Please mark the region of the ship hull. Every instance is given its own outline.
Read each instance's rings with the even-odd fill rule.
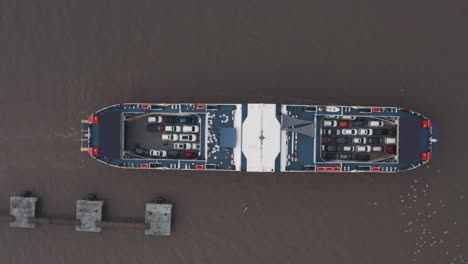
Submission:
[[[250,172],[368,172],[391,173],[405,171],[419,167],[432,160],[437,131],[431,120],[423,115],[408,109],[393,107],[334,106],[273,104],[175,104],[130,103],[110,106],[95,112],[82,122],[82,151],[88,152],[90,156],[107,165],[120,168],[133,169],[241,171]]]

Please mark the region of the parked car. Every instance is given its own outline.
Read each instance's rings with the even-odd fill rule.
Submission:
[[[179,118],[176,116],[164,116],[164,119],[163,119],[165,123],[177,123],[179,122]]]
[[[200,144],[198,143],[192,143],[192,149],[196,150],[200,150]]]
[[[335,145],[327,145],[323,147],[323,150],[330,152],[336,152],[338,151],[338,147]]]
[[[163,150],[150,150],[149,153],[150,156],[155,157],[165,157],[167,156],[167,152]]]
[[[323,122],[323,126],[326,127],[336,127],[338,123],[336,120],[324,120]]]
[[[163,131],[165,130],[165,126],[161,124],[155,123],[148,123],[147,126],[147,130],[150,132],[156,132]]]
[[[369,161],[370,159],[370,155],[366,154],[356,154],[355,157],[356,160],[359,161]]]
[[[373,146],[372,149],[373,152],[382,152],[383,151],[383,147],[381,146]]]
[[[136,145],[135,152],[138,155],[143,156],[147,156],[149,154],[148,150],[142,148],[138,145]]]
[[[356,118],[356,116],[343,115],[342,118],[342,119],[347,120],[355,120]]]
[[[335,142],[339,144],[348,144],[349,142],[349,138],[345,137],[337,137],[336,139],[335,137]]]
[[[337,160],[338,155],[335,153],[324,153],[322,157],[326,160]]]
[[[175,143],[174,145],[174,149],[180,149],[187,150],[192,149],[192,144],[190,143]]]
[[[351,121],[342,120],[341,122],[340,120],[338,126],[341,127],[351,127],[352,125]]]
[[[363,146],[356,146],[356,152],[370,152],[371,150],[371,146],[367,145]]]
[[[185,133],[198,133],[199,131],[199,126],[193,125],[185,125],[182,127],[182,131]]]
[[[387,152],[391,154],[395,154],[396,152],[396,146],[392,145],[387,147]]]
[[[179,136],[179,140],[182,141],[189,142],[193,142],[197,140],[197,139],[196,135],[190,134],[180,134]]]
[[[384,122],[382,121],[369,121],[368,124],[369,127],[382,127],[384,124]]]
[[[334,112],[339,112],[340,110],[340,108],[333,106],[327,106],[325,109],[326,112],[332,112],[336,113]]]
[[[182,158],[184,156],[184,152],[181,150],[171,150],[167,151],[167,157],[172,158]]]
[[[385,140],[385,144],[396,144],[396,138],[388,137],[386,137]]]
[[[162,134],[162,140],[165,141],[178,141],[179,137],[177,134]]]
[[[373,134],[373,130],[371,129],[366,129],[362,128],[358,130],[358,133],[359,135],[368,136]]]
[[[354,159],[354,155],[352,154],[339,154],[338,156],[338,160],[352,160]]]
[[[334,138],[328,137],[322,137],[321,139],[321,143],[334,143]]]
[[[338,149],[341,151],[348,152],[353,152],[355,148],[354,146],[342,146]]]
[[[356,135],[357,133],[357,129],[342,129],[341,131],[342,135]]]
[[[365,144],[367,141],[368,140],[364,137],[356,137],[352,139],[352,142],[356,144]]]
[[[356,120],[352,122],[352,125],[355,126],[365,126],[366,124],[366,122],[362,120]]]
[[[176,126],[170,125],[169,126],[165,126],[165,131],[168,132],[179,132],[181,131],[181,127],[180,126]]]
[[[198,153],[194,152],[184,152],[184,157],[187,159],[196,159],[198,157]]]
[[[341,133],[341,131],[336,129],[322,129],[322,134],[327,135],[340,135]]]
[[[386,135],[388,134],[388,130],[383,128],[379,129],[374,129],[374,135]]]
[[[149,116],[147,120],[148,123],[161,123],[163,120],[161,116]]]
[[[179,117],[178,122],[181,123],[197,123],[197,121],[198,121],[196,116],[181,116],[183,117]]]
[[[368,144],[382,144],[384,143],[384,139],[381,137],[369,137],[367,141],[368,141]]]

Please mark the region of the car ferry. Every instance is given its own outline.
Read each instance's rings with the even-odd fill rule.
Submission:
[[[125,103],[110,106],[95,112],[82,122],[81,150],[100,162],[117,168],[234,171],[255,172],[401,172],[419,167],[432,160],[434,147],[437,140],[437,130],[432,121],[423,115],[412,110],[396,107],[330,106],[320,105],[260,104],[179,104],[145,103]]]

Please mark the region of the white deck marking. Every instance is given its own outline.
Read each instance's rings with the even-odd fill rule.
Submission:
[[[248,115],[242,126],[242,150],[247,160],[247,171],[265,172],[270,171],[275,171],[275,162],[276,158],[280,152],[280,130],[280,124],[276,117],[276,104],[248,104]]]

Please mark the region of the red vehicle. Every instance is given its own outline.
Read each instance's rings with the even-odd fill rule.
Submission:
[[[396,154],[396,146],[391,145],[393,146],[388,146],[387,149],[388,153],[394,154],[395,152]]]
[[[349,121],[339,121],[339,127],[351,127],[351,122]]]
[[[196,159],[198,156],[199,155],[195,152],[184,152],[184,157],[187,159]]]
[[[335,139],[330,137],[322,137],[321,140],[322,143],[334,143]]]
[[[165,131],[165,126],[160,124],[153,123],[149,123],[147,126],[147,130],[151,132],[164,131]]]

